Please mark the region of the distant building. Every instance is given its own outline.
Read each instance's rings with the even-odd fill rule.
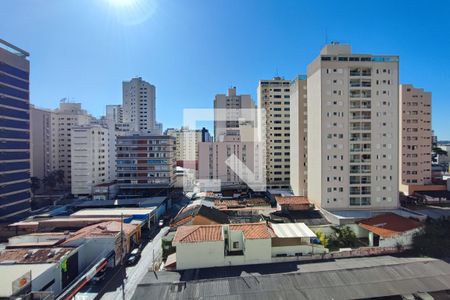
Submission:
[[[88,114],[86,110],[82,109],[81,103],[68,102],[68,101],[64,99],[60,101],[59,109],[54,110],[52,117],[52,122],[51,126],[52,136],[51,147],[52,145],[51,162],[52,170],[62,170],[64,173],[64,183],[66,186],[70,186],[72,180],[71,175],[71,168],[72,164],[71,159],[71,138],[72,128],[77,126],[88,125],[93,121],[93,117]]]
[[[290,91],[290,177],[290,186],[294,194],[298,196],[307,196],[307,80],[306,76],[298,76],[291,82]]]
[[[290,155],[291,151],[290,142],[291,128],[290,121],[291,117],[290,108],[291,104],[290,97],[290,81],[280,77],[275,77],[271,80],[260,80],[257,90],[258,107],[265,110],[265,118],[257,121],[266,123],[261,126],[265,126],[266,156],[266,180],[268,188],[289,188],[291,175],[290,170]]]
[[[81,195],[92,195],[94,191],[94,187],[99,184],[103,184],[109,182],[108,165],[109,161],[108,154],[108,149],[109,145],[108,138],[108,129],[98,125],[86,125],[82,126],[72,127],[71,134],[71,188],[72,194],[76,196]]]
[[[252,128],[256,127],[255,124],[240,123],[239,118],[245,116],[246,112],[241,109],[254,109],[256,107],[250,95],[237,95],[235,87],[228,89],[228,95],[220,94],[216,95],[214,101],[214,137],[215,141],[221,141],[226,136],[241,136],[242,140],[253,141],[253,138],[250,139],[244,138],[247,134],[248,128]],[[256,119],[251,121],[256,122]]]
[[[52,161],[51,157],[52,153],[52,131],[51,127],[52,119],[52,110],[36,108],[32,105],[30,107],[30,116],[31,152],[31,175],[42,180],[52,171]]]
[[[164,193],[175,184],[175,170],[176,166],[175,153],[175,138],[169,136],[159,135],[147,135],[131,134],[129,135],[122,135],[117,137],[116,154],[117,152],[117,181],[120,194],[131,196],[152,196],[156,192]]]
[[[30,64],[27,58],[30,55],[25,51],[5,41],[0,39],[0,103],[2,107],[0,109],[0,223],[12,220],[17,220],[27,215],[30,209],[30,123],[29,90]]]
[[[414,87],[411,85],[400,85],[400,135],[399,139],[400,143],[400,190],[408,195],[411,194],[410,187],[412,190],[416,186],[421,186],[431,184],[432,146],[431,113],[431,93]]]
[[[226,160],[232,155],[235,155],[251,172],[255,171],[254,161],[255,147],[258,145],[253,142],[242,142],[239,136],[225,136],[223,141],[218,141],[207,143],[199,143],[199,179],[212,180],[221,180],[221,188],[233,187],[237,187],[237,188],[245,186],[245,183],[241,177],[237,174],[226,164]],[[234,166],[238,170],[242,169],[238,166]]]
[[[382,56],[352,53],[350,45],[341,45],[334,43],[323,48],[319,56],[308,65],[307,94],[308,109],[307,172],[307,198],[318,206],[328,210],[349,209],[361,209],[368,210],[397,208],[399,204],[398,198],[399,108],[399,56]]]
[[[225,224],[229,223],[229,220],[227,214],[215,208],[200,204],[193,204],[187,206],[180,210],[178,214],[174,218],[171,222],[170,226],[175,227],[189,225],[206,225],[221,224]]]
[[[165,131],[167,135],[175,137],[176,141],[176,154],[177,166],[179,166],[190,169],[198,169],[198,144],[202,142],[210,142],[211,138],[207,129],[206,128],[193,130],[184,127],[180,129],[176,129],[170,128]]]
[[[306,197],[302,196],[279,196],[275,197],[277,205],[277,210],[284,211],[284,212],[295,211],[302,211],[311,209],[313,206]]]
[[[128,124],[128,130],[135,133],[139,132],[149,134],[162,134],[162,124],[156,122],[156,90],[155,86],[145,81],[140,77],[131,79],[130,81],[124,81],[122,85],[123,89],[123,102],[122,107],[123,111],[122,113],[123,123]],[[118,110],[120,114],[120,109],[118,109]]]

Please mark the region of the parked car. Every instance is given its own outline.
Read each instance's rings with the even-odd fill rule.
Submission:
[[[106,273],[106,268],[104,268],[104,269],[98,272],[91,280],[91,281],[93,284],[97,284],[103,281],[105,277]]]
[[[131,251],[126,263],[130,266],[136,264],[140,257],[140,249],[138,248],[136,248]]]
[[[162,218],[159,222],[159,227],[163,227],[164,225],[164,221]]]

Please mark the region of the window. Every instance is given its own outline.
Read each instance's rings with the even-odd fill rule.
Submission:
[[[240,242],[237,241],[233,242],[233,248],[239,248],[239,243]]]

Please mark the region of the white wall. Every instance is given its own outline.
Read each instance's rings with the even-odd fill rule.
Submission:
[[[406,246],[411,246],[412,244],[412,239],[414,235],[422,230],[421,228],[417,229],[416,229],[408,231],[400,235],[388,238],[380,238],[379,243],[379,247],[397,247],[397,245]]]
[[[208,267],[223,266],[225,261],[224,258],[224,241],[212,241],[214,242],[192,243],[180,243],[176,245],[177,269],[184,269],[201,268]]]

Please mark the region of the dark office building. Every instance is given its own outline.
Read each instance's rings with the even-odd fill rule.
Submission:
[[[28,215],[30,210],[30,158],[29,91],[29,62],[27,58],[29,54],[23,50],[5,41],[0,39],[0,223],[11,222],[18,220]]]

